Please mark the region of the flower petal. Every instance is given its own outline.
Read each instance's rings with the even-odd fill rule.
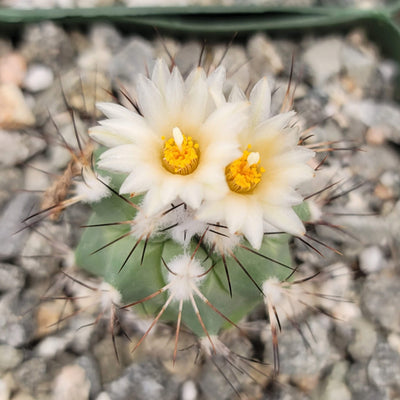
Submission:
[[[250,94],[249,98],[251,105],[251,122],[253,126],[255,126],[267,119],[270,115],[271,93],[267,78],[265,76],[254,86]]]

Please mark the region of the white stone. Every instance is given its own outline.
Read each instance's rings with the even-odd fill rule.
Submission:
[[[181,399],[184,400],[196,400],[198,396],[198,392],[195,383],[191,380],[184,382],[182,386]]]
[[[364,273],[368,274],[376,272],[380,270],[384,267],[384,258],[382,252],[378,246],[371,246],[364,249],[360,256],[360,268]]]
[[[40,64],[32,64],[28,69],[24,82],[24,86],[28,91],[35,92],[41,91],[50,87],[54,80],[54,76],[53,72],[50,68]]]
[[[341,68],[340,57],[341,51],[344,43],[339,39],[335,37],[331,37],[321,40],[320,40],[308,48],[303,55],[303,60],[309,69],[314,83],[318,86],[322,84],[335,75],[339,74]]]

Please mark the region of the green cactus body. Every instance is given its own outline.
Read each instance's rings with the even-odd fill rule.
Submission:
[[[89,130],[89,136],[109,149],[96,155],[97,174],[113,187],[113,195],[92,179],[93,194],[87,186],[80,189],[94,210],[76,253],[78,265],[90,272],[101,277],[119,291],[126,308],[134,306],[154,318],[154,324],[159,319],[182,322],[199,337],[217,335],[221,330],[238,323],[258,304],[265,300],[262,286],[271,278],[284,282],[292,273],[289,246],[290,234],[301,236],[305,231],[302,221],[309,218],[309,212],[296,188],[314,176],[314,171],[307,163],[315,153],[301,145],[299,130],[293,124],[294,112],[289,110],[274,116],[270,115],[271,93],[267,79],[263,78],[252,89],[248,97],[236,86],[227,99],[223,91],[226,70],[219,66],[209,75],[200,67],[194,69],[184,80],[177,68],[170,69],[163,60],[157,60],[150,78],[139,76],[137,80],[137,106],[133,111],[116,104],[102,103],[97,105],[107,118]]]
[[[76,252],[76,259],[79,266],[91,273],[102,277],[122,294],[122,299],[125,304],[137,301],[156,292],[167,284],[168,269],[163,265],[162,258],[167,264],[183,251],[182,246],[167,237],[151,240],[147,243],[142,263],[142,258],[145,241],[140,242],[120,272],[120,268],[137,240],[128,236],[93,254],[98,249],[130,231],[129,225],[113,225],[107,226],[86,228]],[[204,277],[198,288],[209,302],[230,320],[236,323],[249,313],[255,306],[263,301],[263,296],[255,285],[232,257],[226,256],[226,262],[232,288],[232,298],[230,294],[227,278],[221,255],[214,253],[208,258],[209,247],[202,243],[196,252],[195,257],[206,271],[213,267]],[[283,281],[290,273],[290,269],[280,266],[277,262],[290,266],[289,234],[265,235],[261,248],[257,251],[259,255],[239,246],[233,253],[260,288],[269,277],[276,277]],[[136,210],[114,195],[94,205],[94,211],[87,225],[95,225],[134,219]],[[230,326],[227,321],[194,294],[201,317],[209,333],[214,335],[219,333],[221,329]],[[199,337],[205,334],[189,301],[185,301],[181,321]],[[155,315],[168,298],[168,290],[135,307],[142,308],[142,314]],[[178,302],[173,300],[161,318],[166,321],[176,321],[178,314]],[[195,250],[201,238],[195,237],[186,252],[191,255]],[[248,242],[243,242],[246,247],[251,248]],[[265,256],[276,262],[261,257]]]

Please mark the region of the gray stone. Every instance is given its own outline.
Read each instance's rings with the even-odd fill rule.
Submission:
[[[52,276],[58,269],[60,262],[56,254],[57,247],[62,248],[67,241],[67,233],[65,227],[58,225],[46,224],[42,229],[41,233],[34,231],[30,234],[20,254],[19,258],[21,267],[32,277],[37,279],[41,279]]]
[[[135,400],[158,400],[162,398],[164,400],[176,400],[178,396],[178,391],[179,385],[175,378],[165,373],[159,363],[154,360],[150,360],[140,363],[134,364],[126,368],[122,376],[108,385],[106,390],[111,400],[128,400],[132,399],[132,394],[135,393]]]
[[[21,47],[21,51],[29,63],[36,62],[49,66],[56,70],[64,69],[73,62],[75,52],[69,37],[63,29],[52,22],[48,21],[30,25],[26,27],[23,33],[23,38]]]
[[[302,58],[308,69],[312,80],[316,86],[320,86],[329,79],[339,74],[341,69],[340,56],[343,45],[342,39],[335,37],[329,37],[314,42],[310,47],[305,50]]]
[[[11,346],[6,345],[2,344],[4,345],[0,345],[0,373],[3,373],[16,367],[22,362],[23,358],[23,351],[15,348]]]
[[[95,47],[105,47],[111,50],[112,54],[113,53],[117,52],[120,48],[123,42],[123,39],[120,34],[115,27],[110,24],[102,23],[95,23],[91,28],[89,34],[90,39]]]
[[[198,63],[200,57],[201,51],[202,46],[196,41],[191,41],[182,45],[176,54],[175,59],[176,64],[183,76],[186,76]]]
[[[376,58],[372,57],[372,55],[364,53],[353,47],[347,46],[349,45],[344,45],[341,50],[341,59],[343,67],[347,74],[352,80],[356,82],[359,87],[365,87],[369,84],[372,77],[377,68],[378,63]]]
[[[381,342],[377,344],[374,352],[368,365],[368,376],[371,382],[375,384],[379,388],[385,389],[390,386],[395,386],[400,389],[400,354],[393,350],[388,343]]]
[[[399,247],[400,245],[400,201],[397,201],[396,205],[395,206],[391,212],[387,215],[386,222],[386,226],[388,231],[395,242]]]
[[[132,82],[138,73],[145,74],[147,70],[151,70],[152,64],[152,60],[154,56],[154,51],[149,42],[144,39],[137,37],[130,40],[113,58],[110,67],[111,77],[120,79],[127,82]]]
[[[316,379],[323,369],[329,365],[333,360],[334,352],[330,345],[330,341],[328,337],[328,332],[331,326],[331,320],[324,316],[319,315],[311,318],[307,321],[307,325],[303,324],[299,327],[302,331],[310,346],[309,349],[299,333],[296,329],[287,329],[280,335],[279,340],[280,373],[284,375],[289,375],[297,381],[305,380],[311,377]],[[266,343],[265,351],[266,349],[265,362],[272,362],[273,359],[271,338],[269,337]]]
[[[0,208],[12,197],[14,196],[18,189],[20,189],[23,185],[23,178],[21,170],[17,168],[0,168]]]
[[[99,367],[96,361],[93,356],[87,355],[89,356],[82,356],[77,359],[77,364],[85,370],[86,377],[90,383],[90,390],[89,394],[91,399],[95,398],[101,392],[102,386]]]
[[[367,373],[366,365],[361,363],[355,363],[351,365],[349,370],[346,376],[346,380],[349,387],[352,393],[352,400],[390,400],[386,392],[379,389],[372,385],[369,381]]]
[[[42,139],[33,135],[22,133],[0,130],[0,142],[2,145],[0,148],[0,167],[11,167],[20,164],[46,148],[46,142]]]
[[[354,334],[352,340],[348,346],[348,350],[351,355],[355,360],[360,361],[366,361],[372,354],[374,350],[377,340],[377,335],[375,327],[365,319],[360,318],[351,323],[354,330]]]
[[[274,42],[262,33],[258,33],[250,38],[247,44],[248,57],[252,60],[251,65],[256,71],[259,77],[271,72],[276,76],[284,70],[284,64],[279,52]]]
[[[23,292],[22,297],[18,291],[4,293],[0,300],[0,342],[3,342],[11,346],[18,347],[26,344],[32,339],[34,332],[34,322],[32,308],[35,305],[36,299],[34,299],[31,292]]]
[[[42,383],[48,378],[47,375],[48,370],[45,361],[39,358],[31,358],[22,364],[14,373],[14,377],[20,388],[25,389],[29,393],[34,393],[39,388],[38,386]]]
[[[223,56],[221,64],[226,68],[227,78],[225,83],[224,88],[226,92],[230,92],[234,85],[239,86],[242,90],[246,90],[248,88],[251,81],[250,74],[250,68],[247,61],[247,56],[243,48],[237,45],[233,45],[225,55],[224,54],[226,51],[226,46],[221,46],[216,48],[214,56],[218,63]]]
[[[367,127],[376,126],[386,126],[390,128],[388,131],[388,139],[389,139],[396,143],[400,143],[400,111],[397,105],[389,102],[377,103],[375,100],[368,99],[364,100],[356,101],[346,103],[343,108],[344,113],[363,122]]]
[[[348,369],[348,364],[345,362],[338,362],[333,368],[330,374],[325,380],[320,398],[322,400],[334,400],[338,399],[343,400],[351,400],[352,396],[350,390],[344,382],[345,377]]]
[[[394,332],[400,332],[400,309],[396,301],[393,300],[397,298],[400,291],[400,278],[393,276],[387,276],[371,275],[367,280],[363,288],[361,296],[361,305],[363,310],[370,319],[377,322],[384,328]]]
[[[265,397],[263,397],[263,400],[310,400],[311,398],[297,387],[291,386],[288,384],[281,384],[279,383],[271,387],[268,387],[265,391]]]
[[[0,263],[0,291],[7,291],[11,290],[20,289],[24,286],[25,280],[25,276],[21,268],[11,264]]]
[[[202,369],[199,381],[199,387],[206,398],[213,399],[228,400],[234,398],[237,392],[244,393],[250,398],[258,398],[257,393],[263,392],[261,387],[248,376],[253,375],[258,376],[247,363],[242,363],[240,358],[235,355],[240,354],[241,356],[251,358],[253,349],[250,341],[243,337],[238,337],[237,332],[227,332],[223,339],[226,347],[230,353],[226,357],[223,351],[218,352],[219,343],[216,341],[217,355],[208,356]],[[253,364],[254,368],[262,371],[264,366]],[[238,370],[246,371],[240,375]],[[230,363],[225,362],[229,357]]]
[[[307,95],[300,99],[295,101],[295,108],[299,114],[303,116],[307,120],[309,125],[320,124],[327,116],[324,107],[327,101],[323,93],[318,91],[310,91]]]
[[[27,237],[28,232],[26,229],[21,231],[25,225],[21,221],[28,216],[32,209],[35,201],[35,196],[28,193],[18,193],[9,203],[0,217],[0,260],[9,259],[19,254]]]

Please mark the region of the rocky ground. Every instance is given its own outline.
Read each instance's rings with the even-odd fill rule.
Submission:
[[[400,229],[400,109],[393,99],[397,69],[361,31],[355,30],[346,36],[308,36],[298,41],[274,39],[259,34],[232,45],[223,61],[228,71],[228,87],[235,80],[243,89],[266,74],[275,88],[274,107],[278,110],[288,84],[292,55],[295,54],[294,79],[297,83],[295,108],[304,127],[313,127],[314,141],[335,141],[337,150],[330,154],[313,185],[302,190],[308,194],[340,180],[336,186],[314,198],[315,208],[327,225],[309,226],[315,237],[344,254],[338,254],[316,243],[322,257],[298,241],[293,242],[295,261],[304,277],[321,271],[320,276],[312,282],[314,295],[308,295],[308,285],[298,296],[298,304],[310,303],[312,308],[300,307],[295,324],[285,323],[279,339],[281,373],[273,378],[271,365],[252,363],[236,357],[232,365],[220,359],[197,358],[192,336],[183,333],[177,363],[172,366],[173,328],[161,325],[133,355],[129,350],[130,344],[118,329],[114,329],[120,361],[115,356],[107,315],[100,315],[98,291],[91,291],[63,274],[61,270],[95,287],[96,279],[83,276],[74,265],[73,249],[79,239],[80,227],[91,211],[80,205],[67,210],[57,223],[46,221],[17,233],[24,225],[20,222],[34,211],[43,192],[66,167],[70,154],[60,143],[57,128],[71,145],[76,147],[73,124],[64,103],[60,80],[66,97],[74,110],[77,129],[82,135],[94,122],[94,101],[111,100],[110,93],[122,88],[133,91],[133,74],[145,71],[156,57],[168,58],[164,46],[168,48],[180,70],[185,73],[197,62],[202,47],[198,41],[180,42],[170,38],[145,39],[137,36],[123,36],[110,25],[94,25],[87,32],[66,30],[47,22],[25,28],[19,41],[0,39],[0,295],[0,400],[63,399],[86,400],[171,399],[192,400],[231,399],[236,397],[233,387],[243,398],[254,399],[392,400],[400,398],[400,284],[399,261]],[[249,337],[242,337],[232,329],[222,337],[229,348],[247,357],[270,363],[272,359],[272,345],[265,310],[261,307],[241,323]],[[150,322],[130,314],[122,316],[122,324],[134,343]],[[220,60],[226,48],[226,42],[208,48],[209,59]],[[74,301],[55,300],[60,295],[76,297]]]

